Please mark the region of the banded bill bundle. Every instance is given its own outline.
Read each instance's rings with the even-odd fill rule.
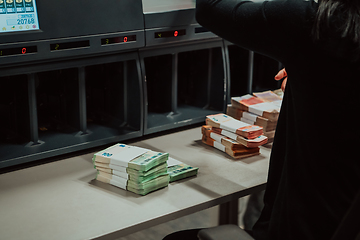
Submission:
[[[169,174],[167,172],[167,161],[170,154],[166,153],[156,152],[148,149],[122,144],[116,144],[93,155],[93,160],[94,166],[98,171],[96,179],[135,193],[137,194],[144,195],[161,188],[168,186],[170,178]]]
[[[196,176],[198,172],[198,168],[197,167],[193,167],[183,163],[173,158],[169,157],[168,162],[168,173],[170,177],[170,182],[171,182],[186,178],[193,176]]]
[[[206,125],[202,125],[202,142],[206,144],[214,147],[226,153],[236,159],[239,159],[260,154],[259,146],[266,144],[269,138],[263,135],[263,127],[256,125],[250,124],[243,121],[238,120],[228,115],[220,113],[221,114],[210,115],[206,117]]]
[[[227,106],[227,115],[228,115],[236,119],[249,124],[260,126],[263,128],[263,132],[264,136],[268,137],[268,142],[272,142],[275,134],[275,131],[282,101],[282,89],[274,91],[268,91],[244,95],[239,97],[231,97],[231,104]]]
[[[209,125],[203,125],[201,129],[202,131],[202,142],[217,149],[226,153],[232,157],[236,159],[240,159],[260,154],[260,150],[258,146],[266,143],[267,138],[263,136],[260,136],[256,139],[248,140],[236,134],[232,133],[235,138],[243,138],[248,142],[241,143],[234,139],[232,139],[219,133],[226,131],[219,128],[216,128]],[[245,144],[249,145],[250,142],[251,148],[244,145]]]

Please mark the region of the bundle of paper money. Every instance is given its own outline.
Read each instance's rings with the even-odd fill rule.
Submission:
[[[98,171],[96,179],[135,193],[137,194],[144,195],[161,188],[168,186],[170,178],[167,172],[167,161],[170,154],[166,153],[156,152],[148,149],[122,144],[116,144],[93,155],[93,160],[94,166]]]
[[[213,127],[220,128],[239,135],[249,139],[254,139],[262,135],[263,135],[263,128],[259,126],[249,124],[236,119],[230,116],[225,114],[220,113],[218,114],[210,115],[206,116],[206,124],[211,126]]]
[[[167,171],[170,177],[170,182],[176,181],[182,179],[197,175],[198,172],[198,168],[197,167],[193,167],[183,163],[169,156],[168,163]]]
[[[240,97],[232,97],[231,104],[227,106],[227,115],[244,122],[249,124],[256,125],[263,127],[263,135],[268,138],[268,142],[272,142],[274,137],[279,113],[282,101],[282,89],[274,91],[269,91],[254,93],[253,92],[254,96],[248,94]]]
[[[277,121],[279,115],[280,109],[280,105],[279,107],[278,102],[275,103],[269,102],[258,97],[249,94],[239,97],[233,97],[231,98],[231,102],[232,106],[233,106],[240,109],[241,110],[249,112],[268,119],[271,121]]]
[[[266,136],[262,135],[254,139],[248,139],[243,137],[236,134],[220,128],[213,127],[209,125],[203,125],[201,129],[203,135],[207,135],[206,136],[215,140],[223,145],[232,149],[233,150],[242,149],[245,147],[244,146],[248,148],[255,148],[260,146],[266,144],[268,139]]]
[[[267,102],[270,102],[275,105],[279,107],[281,107],[282,101],[282,97],[281,97],[275,93],[271,91],[266,91],[262,92],[257,92],[253,93],[253,95]]]
[[[236,141],[232,141],[233,146],[226,146],[221,143],[221,140],[219,141],[205,135],[202,135],[202,142],[219,150],[226,153],[232,157],[236,159],[240,159],[260,154],[259,149],[260,151],[259,147],[253,148],[248,148],[242,145],[243,144],[238,144],[236,145]],[[221,134],[216,138],[222,138]],[[231,141],[231,140],[232,139],[228,140]]]
[[[230,104],[227,107],[227,115],[228,115],[236,119],[249,124],[256,125],[263,127],[263,132],[268,132],[273,131],[276,129],[277,121],[271,121],[268,119],[249,112],[240,109]]]

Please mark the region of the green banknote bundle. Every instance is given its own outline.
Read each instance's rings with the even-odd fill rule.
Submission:
[[[97,176],[96,179],[103,182],[110,184],[129,191],[136,193],[136,194],[145,195],[151,192],[164,187],[168,186],[169,182],[169,174],[165,173],[160,174],[156,177],[152,179],[145,181],[141,182],[137,182],[132,180],[123,178],[116,175],[111,174],[103,172],[98,170]]]
[[[103,182],[119,187],[137,194],[144,195],[156,190],[167,186],[170,178],[167,172],[167,162],[169,154],[167,153],[156,152],[151,150],[123,144],[116,144],[108,148],[93,155],[93,160],[94,166],[98,171],[96,179]]]
[[[199,168],[190,166],[179,161],[170,157],[169,158],[168,163],[168,167],[167,171],[170,177],[170,182],[176,181],[182,179],[193,176],[196,176],[198,172],[198,169]]]
[[[112,146],[95,154],[92,159],[94,163],[96,162],[100,163],[118,165],[116,166],[128,167],[140,171],[146,171],[158,165],[167,161],[169,155],[168,153],[164,153],[152,151],[148,149],[122,144],[116,144]]]

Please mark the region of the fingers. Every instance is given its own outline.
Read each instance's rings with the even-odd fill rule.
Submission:
[[[286,77],[283,81],[281,85],[281,88],[284,93],[285,89],[287,81],[288,78]]]
[[[287,77],[287,73],[285,69],[286,68],[284,68],[280,70],[274,78],[276,79],[274,80],[280,80],[284,78],[285,77]]]

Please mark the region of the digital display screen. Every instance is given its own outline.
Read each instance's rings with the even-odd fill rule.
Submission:
[[[37,10],[35,0],[0,0],[0,33],[18,32],[25,31],[35,30],[39,30],[39,26]]]
[[[89,40],[85,40],[83,41],[70,42],[66,42],[50,44],[50,50],[52,51],[63,50],[70,49],[83,48],[91,46]]]
[[[130,36],[113,37],[109,38],[105,38],[101,39],[101,45],[115,44],[119,43],[123,43],[136,41],[136,35],[128,35]]]
[[[14,48],[0,49],[0,57],[2,56],[19,55],[23,55],[32,53],[36,53],[37,51],[37,47],[35,46],[27,46],[25,47],[18,47]]]
[[[155,32],[155,38],[164,38],[175,37],[182,36],[186,35],[186,31],[185,29],[181,29],[181,30],[168,31],[160,32]]]

